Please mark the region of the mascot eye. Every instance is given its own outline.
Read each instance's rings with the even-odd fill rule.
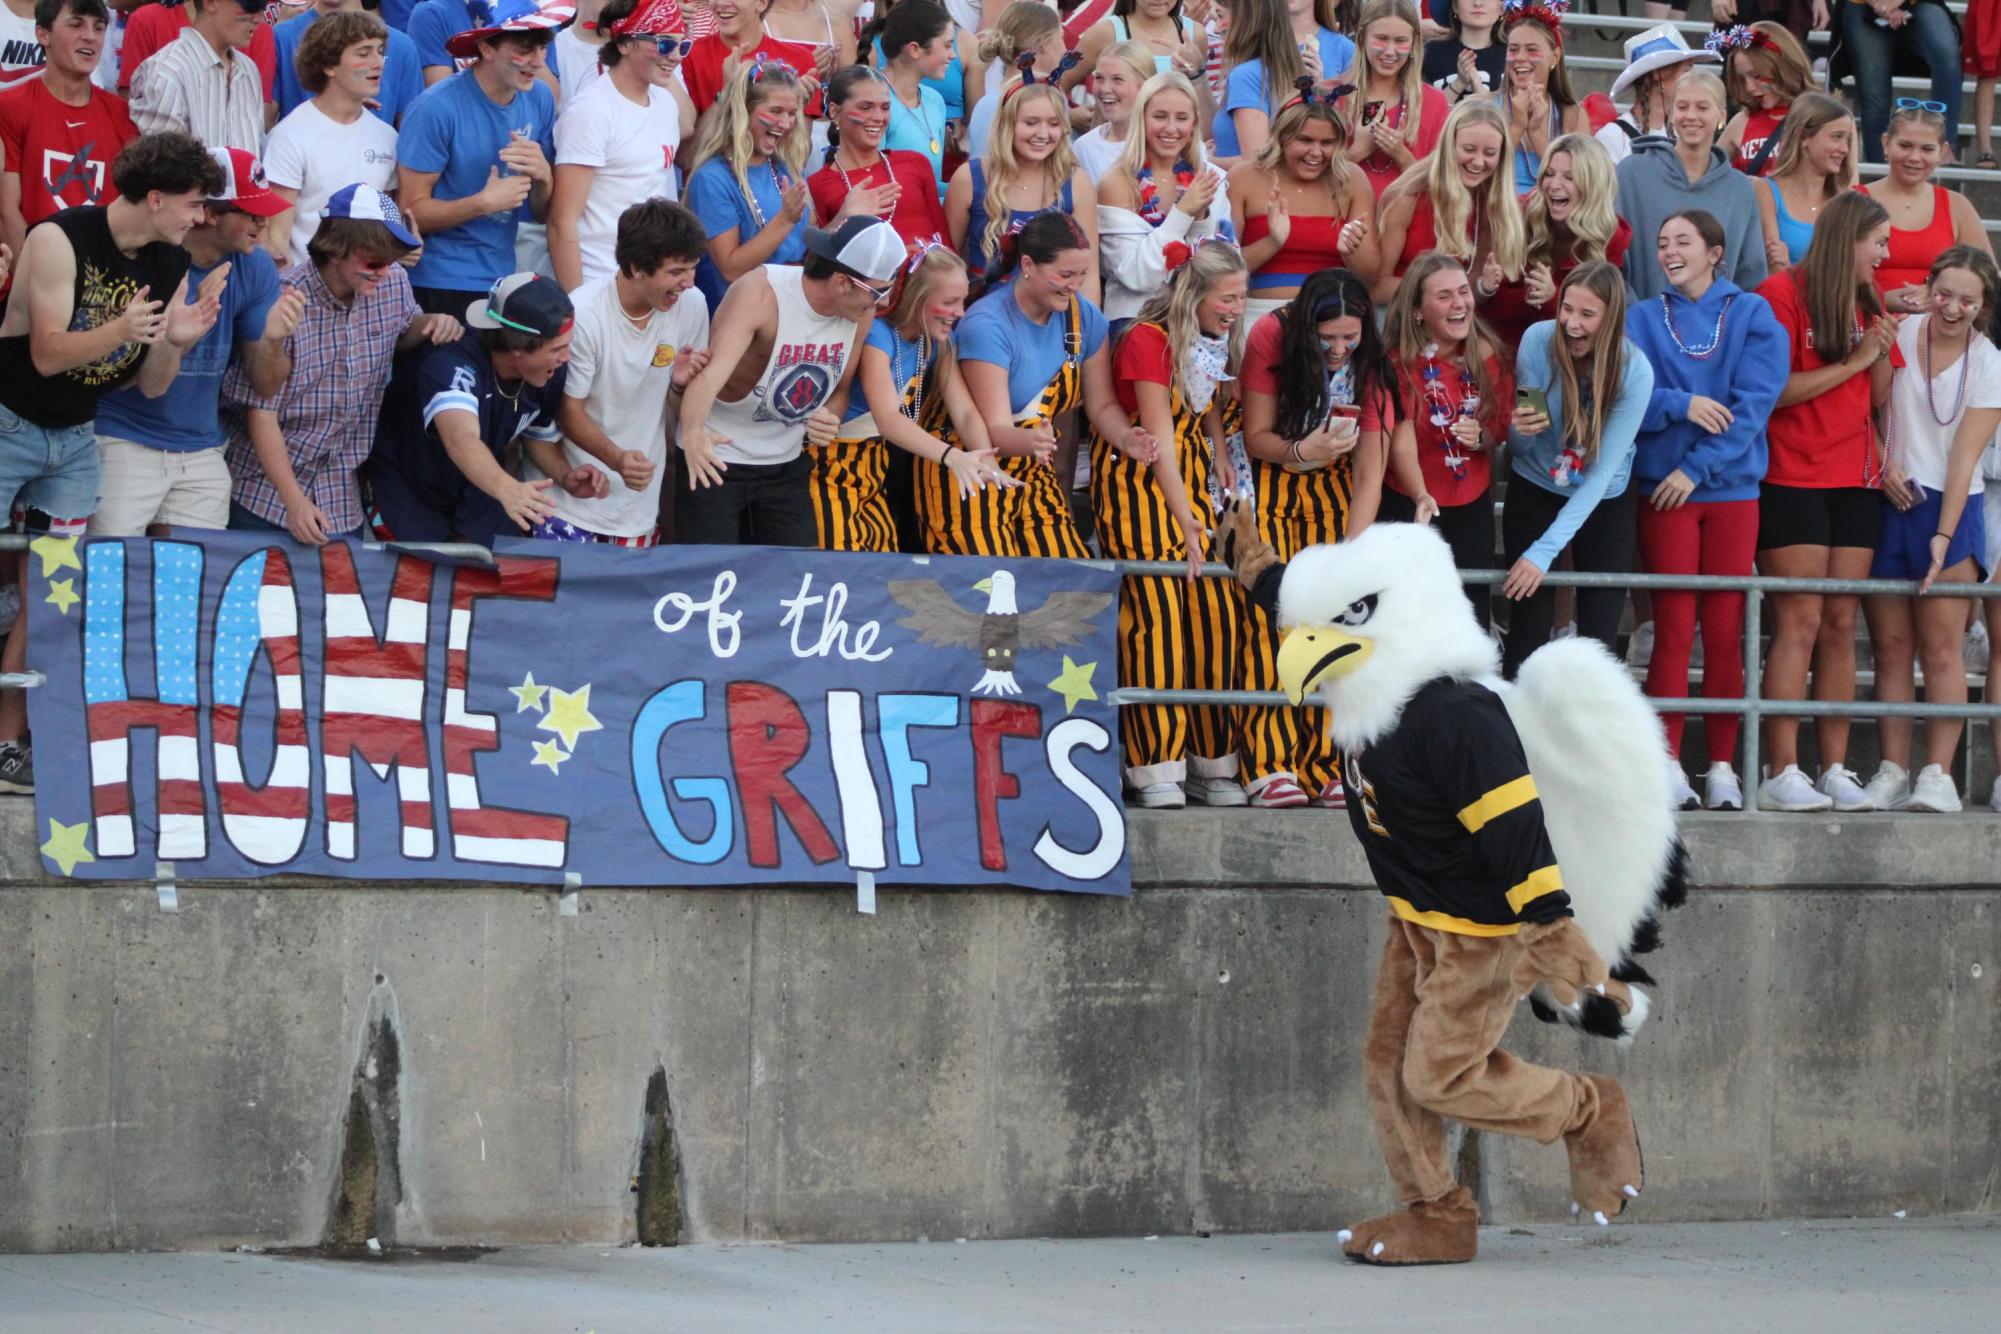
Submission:
[[[1371,594],[1350,604],[1344,611],[1333,618],[1335,624],[1350,627],[1355,627],[1365,624],[1372,616],[1378,602],[1379,595]]]

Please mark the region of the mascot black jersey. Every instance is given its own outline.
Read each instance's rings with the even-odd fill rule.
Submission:
[[[1425,684],[1411,697],[1393,729],[1345,760],[1349,815],[1376,881],[1397,916],[1422,926],[1467,935],[1492,936],[1516,933],[1523,922],[1548,922],[1570,914],[1570,905],[1544,823],[1542,807],[1516,729],[1497,694],[1472,681],[1441,678]]]

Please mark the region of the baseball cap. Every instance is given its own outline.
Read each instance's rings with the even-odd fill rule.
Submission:
[[[447,53],[462,59],[475,57],[479,42],[505,32],[553,31],[569,24],[575,17],[575,5],[561,0],[539,6],[532,0],[474,0],[467,6],[477,26],[451,36],[445,43]]]
[[[405,226],[398,206],[383,193],[371,187],[357,183],[342,187],[329,197],[323,209],[322,218],[341,218],[380,222],[399,243],[415,249],[420,243],[419,238]]]
[[[807,251],[827,259],[858,276],[877,283],[887,282],[894,278],[907,256],[907,248],[900,234],[887,222],[870,217],[850,217],[838,228],[831,231],[810,227],[805,229],[804,245]]]
[[[225,203],[253,216],[267,218],[274,217],[292,207],[290,203],[270,190],[264,171],[255,155],[244,149],[218,147],[208,150],[223,172],[223,187],[209,198],[210,203]]]
[[[574,310],[569,298],[554,281],[531,272],[520,272],[498,279],[484,299],[474,302],[467,308],[466,323],[471,327],[481,329],[509,329],[543,338],[553,338],[568,329],[573,322]]]

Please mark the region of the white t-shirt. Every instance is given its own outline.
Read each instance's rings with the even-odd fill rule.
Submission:
[[[672,161],[680,143],[680,115],[678,101],[668,89],[649,86],[647,106],[632,104],[607,77],[586,88],[559,118],[555,127],[556,165],[592,166],[595,172],[580,221],[581,273],[586,284],[615,272],[614,250],[619,217],[632,205],[653,197],[679,198]]]
[[[1890,439],[1895,458],[1907,475],[1934,494],[1942,490],[1947,479],[1949,455],[1958,424],[1968,409],[2001,407],[2001,353],[1986,338],[1976,335],[1969,339],[1964,368],[1958,359],[1934,377],[1928,402],[1921,367],[1922,339],[1931,317],[1907,318],[1898,331],[1897,345],[1905,365],[1895,373],[1890,404]],[[1966,375],[1964,403],[1946,425],[1938,424],[1933,411],[1950,411],[1958,395],[1962,369]],[[1969,485],[1969,494],[1980,495],[1984,488],[1982,469],[1976,466]]]
[[[566,26],[557,31],[548,63],[554,67],[558,78],[558,113],[559,117],[584,90],[601,80],[606,71],[599,61],[601,45],[589,43],[577,36],[574,26]]]
[[[292,263],[305,263],[308,246],[322,218],[324,207],[331,194],[347,185],[361,183],[386,192],[395,190],[397,182],[396,152],[397,131],[377,117],[364,111],[354,123],[343,125],[333,120],[310,100],[298,106],[272,129],[265,143],[262,160],[269,183],[298,191],[289,245]]]
[[[40,71],[46,63],[46,55],[36,36],[36,28],[32,17],[22,17],[0,4],[0,88],[10,87]]]
[[[571,466],[593,466],[610,476],[610,494],[602,499],[581,499],[553,486],[547,491],[558,516],[581,528],[604,536],[629,537],[652,533],[658,525],[660,485],[666,457],[667,403],[674,365],[682,354],[708,346],[709,316],[700,292],[691,287],[665,312],[655,312],[643,330],[625,316],[613,277],[583,285],[574,295],[575,321],[564,391],[567,397],[584,400],[586,412],[621,449],[643,451],[656,466],[644,490],[629,490],[617,473],[566,439],[561,446]]]
[[[1072,147],[1078,162],[1094,185],[1100,183],[1105,174],[1116,164],[1126,145],[1124,141],[1112,142],[1106,136],[1107,126],[1100,125],[1074,140]]]

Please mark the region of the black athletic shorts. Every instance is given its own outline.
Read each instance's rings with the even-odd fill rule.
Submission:
[[[1758,551],[1794,546],[1808,546],[1876,550],[1881,532],[1882,492],[1867,487],[1802,488],[1768,483],[1760,484]]]

